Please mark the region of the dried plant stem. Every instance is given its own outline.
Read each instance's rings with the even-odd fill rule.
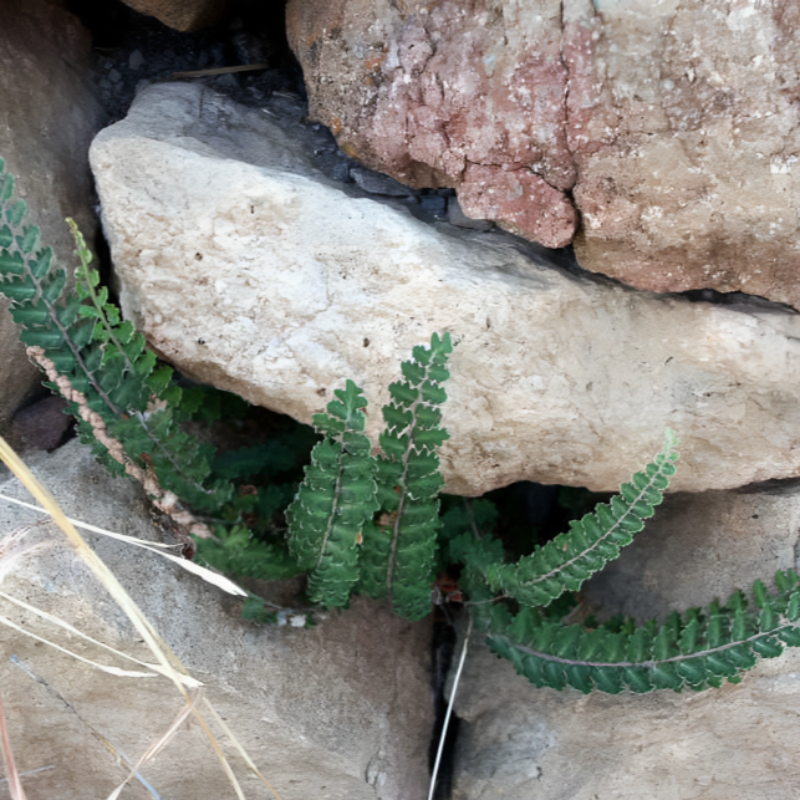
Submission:
[[[441,732],[435,761],[431,777],[428,800],[433,800],[435,792],[439,769],[446,739],[447,732],[456,694],[466,657],[468,646],[472,631],[473,623],[472,617],[470,615],[467,631],[464,640],[461,654],[457,670],[452,687],[444,721]]]

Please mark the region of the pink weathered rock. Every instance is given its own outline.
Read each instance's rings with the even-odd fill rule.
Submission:
[[[507,228],[554,248],[570,243],[575,232],[578,218],[566,193],[576,180],[564,126],[566,71],[560,54],[560,4],[545,0],[498,13],[488,2],[431,4],[382,0],[340,0],[336,2],[293,0],[286,9],[290,42],[303,65],[310,96],[310,114],[331,128],[345,152],[415,188],[457,186],[463,210],[471,217],[492,219]]]
[[[800,5],[782,0],[762,5],[702,0],[668,0],[660,3],[575,0],[475,0],[471,3],[421,0],[290,0],[287,13],[290,42],[304,68],[312,116],[329,126],[347,154],[414,187],[453,186],[467,215],[497,220],[501,226],[551,247],[573,240],[582,266],[648,290],[677,291],[703,287],[754,294],[800,307],[800,284],[795,278],[800,262],[798,154],[800,150],[800,59],[797,40]]]

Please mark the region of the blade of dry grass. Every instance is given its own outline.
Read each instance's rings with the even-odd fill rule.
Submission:
[[[152,671],[148,673],[122,672],[111,672],[115,674],[130,677],[154,677],[154,673],[164,675],[163,669],[160,665],[152,664],[140,660],[84,633],[67,622],[26,602],[0,591],[0,597],[19,606],[58,627],[62,628],[75,635],[123,658],[138,664]],[[22,632],[73,656],[109,672],[112,670],[75,654],[70,651],[43,638],[33,634],[24,629],[18,628]],[[184,684],[191,688],[198,688],[204,684],[188,675],[182,678]]]
[[[211,76],[267,69],[270,65],[267,63],[258,63],[254,64],[237,66],[233,67],[209,68],[189,71],[177,72],[171,74],[171,78]]]
[[[2,755],[12,800],[26,800],[26,796],[15,763],[7,728],[2,700],[0,696],[0,751],[2,751]]]
[[[165,733],[145,751],[133,767],[126,778],[109,796],[106,800],[117,800],[122,789],[137,775],[140,768],[146,763],[156,757],[177,732],[179,727],[187,718],[191,714],[195,712],[197,703],[202,696],[202,688],[196,694],[189,705],[183,707],[175,719]]]
[[[185,570],[198,576],[202,579],[235,596],[248,596],[247,592],[225,576],[213,571],[194,562],[162,551],[160,547],[164,549],[183,546],[152,542],[146,542],[137,538],[113,532],[70,518],[66,518],[74,527],[121,541],[149,550],[172,561]],[[0,499],[29,509],[40,513],[49,514],[48,510],[26,502],[0,494]]]
[[[65,515],[51,494],[35,477],[24,463],[2,437],[0,437],[0,458],[48,512],[66,535],[79,555],[124,611],[140,635],[183,697],[187,705],[191,706],[192,700],[181,678],[189,673],[106,565],[91,549]],[[245,800],[241,787],[212,731],[199,709],[193,707],[192,712],[209,740],[239,800]],[[240,749],[244,758],[250,763],[249,757]]]
[[[29,637],[46,644],[59,651],[71,656],[76,659],[115,676],[120,677],[149,678],[155,677],[155,673],[151,672],[138,672],[126,670],[116,667],[104,665],[82,656],[42,637],[18,625],[6,617],[0,615],[0,623]]]
[[[209,711],[244,759],[248,766],[262,781],[277,800],[281,800],[280,796],[258,769],[222,718],[208,700],[204,697],[204,702]]]

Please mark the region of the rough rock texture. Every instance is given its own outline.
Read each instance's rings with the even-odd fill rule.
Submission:
[[[8,170],[16,176],[19,193],[29,204],[30,219],[41,227],[43,241],[51,246],[62,261],[71,257],[74,245],[64,218],[71,215],[78,221],[90,242],[96,225],[91,211],[91,177],[87,162],[88,146],[100,123],[99,109],[92,96],[89,81],[90,37],[75,17],[55,3],[38,0],[0,0],[0,157],[5,158]],[[40,373],[29,363],[7,310],[6,299],[0,296],[0,435],[7,435],[10,416],[16,407],[41,382]]]
[[[216,589],[154,555],[125,544],[89,536],[96,549],[190,671],[206,685],[206,694],[283,800],[420,800],[427,786],[427,750],[432,724],[428,658],[431,627],[425,622],[412,624],[396,618],[378,603],[357,600],[349,611],[317,615],[318,625],[311,629],[254,625],[240,620],[238,606]],[[108,675],[0,625],[0,684],[10,738],[20,772],[45,768],[23,780],[29,800],[104,798],[127,774],[104,745],[103,738],[134,761],[168,728],[183,703],[172,684],[163,679],[139,680]],[[4,581],[1,590],[60,616],[86,633],[149,662],[152,658],[122,613],[68,547],[56,546],[23,558]],[[75,440],[49,456],[36,454],[31,465],[71,517],[120,532],[152,540],[157,534],[141,492],[129,481],[110,477]],[[206,800],[235,796],[208,742],[196,723],[183,726],[161,755],[141,772],[161,796],[182,800]],[[133,665],[72,637],[67,638],[1,599],[1,612],[89,658],[131,669]],[[227,742],[223,745],[248,797],[270,797]],[[0,537],[41,515],[0,502]],[[0,480],[0,493],[30,499],[16,482]],[[49,527],[33,536],[63,542],[63,534]],[[151,797],[140,786],[125,790],[122,797]]]
[[[754,486],[738,491],[722,491],[693,494],[680,493],[669,496],[653,518],[618,560],[612,562],[587,584],[584,590],[591,604],[604,604],[612,613],[625,613],[643,621],[663,613],[664,609],[703,605],[716,596],[725,601],[736,588],[747,589],[757,577],[767,581],[777,570],[795,566],[795,559],[800,559],[800,486],[794,480],[770,486]]]
[[[508,662],[496,659],[478,639],[470,651],[455,706],[461,720],[453,800],[528,800],[532,797],[565,800],[593,800],[597,798],[646,798],[650,800],[746,800],[757,797],[781,800],[800,793],[800,771],[794,747],[800,733],[800,649],[789,649],[778,659],[766,660],[745,675],[742,683],[696,694],[661,691],[646,695],[582,695],[574,690],[536,689],[516,673]],[[670,496],[630,547],[588,584],[590,602],[604,604],[606,613],[631,612],[641,619],[728,596],[734,588],[751,585],[757,578],[766,579],[777,569],[795,568],[800,520],[800,492],[796,486],[749,494],[726,492]]]
[[[800,307],[798,189],[798,55],[800,10],[794,2],[649,1],[587,0],[478,0],[469,4],[420,0],[290,0],[287,15],[290,42],[304,69],[312,116],[329,126],[347,153],[414,186],[455,186],[467,215],[491,218],[533,240],[552,246],[568,243],[577,229],[570,191],[583,222],[575,246],[582,266],[651,290],[678,291],[703,287],[754,294]]]
[[[231,0],[122,0],[126,5],[143,14],[154,17],[166,25],[178,31],[189,32],[213,25],[222,19],[232,4]]]
[[[152,86],[138,98],[128,118],[98,134],[90,155],[103,205],[103,219],[120,282],[122,308],[161,353],[191,376],[240,393],[251,401],[308,421],[349,377],[363,386],[374,410],[389,399],[387,388],[413,346],[447,330],[461,341],[453,355],[444,422],[452,435],[442,454],[449,491],[476,494],[521,479],[613,489],[658,450],[664,426],[672,426],[681,438],[682,463],[674,487],[695,491],[796,475],[800,469],[800,410],[796,402],[800,372],[800,316],[773,309],[729,307],[656,296],[565,271],[510,236],[423,224],[401,208],[351,196],[315,172],[303,138],[310,134],[295,120],[284,130],[270,114],[242,107],[191,84]],[[382,421],[376,409],[367,423],[374,442]]]
[[[528,4],[481,2],[472,4],[346,0],[323,2],[291,0],[286,11],[290,44],[302,63],[309,93],[311,116],[329,126],[347,154],[414,187],[454,186],[467,216],[494,220],[547,246],[560,247],[572,241],[578,218],[565,192],[574,185],[575,175],[564,129],[566,72],[560,52],[560,2],[540,0]]]

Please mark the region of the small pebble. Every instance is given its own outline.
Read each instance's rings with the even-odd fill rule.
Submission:
[[[26,446],[35,449],[50,451],[58,447],[74,423],[74,418],[64,413],[67,406],[66,402],[63,398],[56,396],[50,396],[34,403],[18,411],[15,415],[12,423],[13,427]]]
[[[138,48],[130,54],[128,62],[129,68],[132,70],[136,70],[143,66],[145,62],[145,59],[142,53]]]
[[[384,174],[360,167],[353,167],[350,171],[351,177],[360,188],[369,193],[387,196],[404,197],[414,194],[413,190],[400,183],[393,178]]]

